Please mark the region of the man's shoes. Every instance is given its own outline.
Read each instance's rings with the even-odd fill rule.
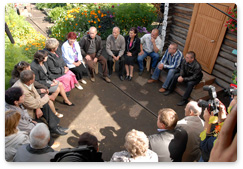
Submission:
[[[108,77],[104,77],[104,80],[108,83],[112,82],[111,81]]]
[[[54,127],[56,128],[52,130],[51,133],[53,133],[59,135],[66,135],[67,133],[59,129],[59,126],[56,126],[58,127]]]
[[[92,77],[89,79],[93,82],[95,82],[95,78],[93,77]]]
[[[162,87],[162,88],[159,89],[160,94],[161,93],[163,93],[167,90],[166,89]]]
[[[143,72],[144,71],[139,71],[139,76],[142,76]]]
[[[170,90],[168,90],[163,93],[165,96],[166,96],[172,93]]]
[[[183,100],[185,99],[182,100],[176,104],[179,106],[183,106],[187,104],[188,102],[188,100]]]
[[[153,83],[158,81],[159,80],[150,79],[146,82],[149,83]]]
[[[132,76],[129,76],[128,81],[132,81]]]
[[[123,76],[119,76],[120,80],[123,81],[124,80]]]

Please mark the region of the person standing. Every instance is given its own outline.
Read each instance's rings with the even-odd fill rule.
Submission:
[[[150,34],[145,34],[141,39],[140,50],[140,54],[139,52],[137,60],[139,65],[139,75],[141,76],[143,72],[144,68],[143,63],[144,58],[148,56],[150,56],[152,59],[152,71],[154,70],[157,64],[157,62],[160,56],[159,53],[160,52],[162,51],[162,40],[159,36],[159,30],[157,29],[153,29],[150,36]]]
[[[137,34],[138,34],[137,28],[133,27],[132,27],[129,32],[129,36],[127,36],[125,37],[125,41],[126,43],[124,57],[125,55],[125,64],[126,74],[125,79],[131,81],[133,76],[133,72],[135,60],[137,59],[139,51],[140,51],[140,39],[139,39]]]
[[[164,95],[168,95],[173,92],[176,86],[177,82],[181,83],[184,82],[187,84],[187,87],[182,99],[177,105],[180,106],[186,105],[188,102],[188,98],[189,98],[194,86],[198,84],[201,80],[203,76],[203,75],[200,63],[195,59],[196,55],[193,51],[188,51],[185,57],[185,60],[182,61],[180,72],[175,74],[166,92],[164,92]]]
[[[188,136],[188,140],[185,152],[184,153],[182,158],[182,162],[194,162],[199,160],[201,156],[200,143],[201,139],[200,138],[200,134],[204,129],[204,122],[200,117],[202,110],[202,108],[197,105],[199,104],[195,101],[191,101],[186,105],[185,110],[185,117],[177,122],[177,127],[182,127],[187,132]]]
[[[114,27],[113,30],[112,34],[108,36],[106,43],[106,50],[108,54],[107,65],[108,65],[109,75],[111,75],[113,70],[112,69],[114,63],[113,60],[115,61],[119,61],[119,77],[122,82],[124,80],[123,76],[124,70],[124,56],[123,56],[125,49],[125,40],[123,36],[121,35],[120,34],[120,30],[118,27]]]
[[[178,119],[178,116],[174,110],[169,108],[165,108],[158,111],[157,125],[159,133],[149,136],[149,139],[151,150],[158,154],[159,160],[159,162],[181,162],[182,158],[182,156],[186,148],[188,138],[188,134],[187,133],[184,129],[180,128],[176,128],[177,123]]]
[[[98,62],[102,65],[103,77],[106,82],[110,83],[111,81],[108,77],[107,60],[101,55],[102,51],[102,46],[101,37],[97,35],[97,29],[94,27],[90,27],[89,32],[89,34],[84,36],[79,42],[80,47],[82,55],[84,56],[85,61],[88,66],[90,73],[92,82],[95,82],[94,70],[95,70],[96,63]]]

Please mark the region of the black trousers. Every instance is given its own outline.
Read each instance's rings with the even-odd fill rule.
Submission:
[[[194,86],[198,84],[201,80],[201,78],[194,80],[186,82],[185,82],[187,85],[186,90],[182,98],[184,100],[188,100],[188,98],[189,98]],[[173,78],[170,84],[169,85],[168,90],[170,91],[174,91],[174,90],[176,86],[178,81],[177,82],[179,75],[180,77],[180,73],[176,73]]]
[[[125,67],[124,68],[125,62],[124,56],[121,56],[119,59],[119,76],[123,76]],[[111,75],[113,71],[112,67],[113,67],[114,62],[113,61],[113,57],[109,55],[108,56],[107,62],[109,73],[109,75]],[[119,52],[120,51],[112,51],[115,56],[118,56]]]
[[[53,113],[48,104],[47,102],[41,109],[43,113],[43,116],[40,118],[35,120],[38,122],[43,122],[48,125],[50,131],[52,132],[52,130],[55,130],[58,125],[60,121],[60,119]]]
[[[70,72],[71,71],[76,75],[76,79],[79,80],[81,80],[83,76],[87,76],[88,75],[87,71],[84,66],[83,64],[80,64],[78,67],[70,68]]]

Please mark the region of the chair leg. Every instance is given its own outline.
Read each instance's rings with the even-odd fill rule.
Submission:
[[[95,69],[95,73],[98,74],[98,62],[96,62]]]
[[[150,69],[151,62],[151,58],[152,57],[148,56],[146,58],[146,68],[148,72]]]

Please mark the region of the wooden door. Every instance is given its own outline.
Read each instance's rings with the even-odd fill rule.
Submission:
[[[196,54],[196,58],[201,65],[203,70],[211,74],[221,46],[226,30],[225,24],[228,18],[227,16],[214,8],[205,3],[196,3],[194,6],[192,17],[185,46],[183,54],[185,55],[187,51],[194,51]],[[226,4],[226,3],[218,4],[212,4],[212,5],[223,11],[227,13],[229,8],[233,8],[235,4],[230,3]]]

